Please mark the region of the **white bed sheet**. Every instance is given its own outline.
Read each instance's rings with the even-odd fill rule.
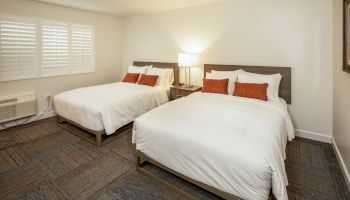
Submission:
[[[280,200],[288,199],[286,188],[288,183],[284,164],[286,143],[294,138],[294,129],[284,100],[279,103],[262,101],[226,95],[205,93],[199,92],[161,106],[146,113],[135,120],[133,131],[133,143],[136,143],[136,148],[158,162],[190,178],[241,198],[259,200],[268,198],[271,186],[275,197]]]
[[[164,103],[168,102],[168,98],[167,91],[170,87],[152,87],[130,83],[119,82],[115,83],[82,88],[64,92],[59,94],[54,97],[54,106],[57,114],[78,124],[93,131],[100,131],[105,130],[106,134],[109,135],[113,133],[118,129],[131,122],[137,117],[150,110]]]

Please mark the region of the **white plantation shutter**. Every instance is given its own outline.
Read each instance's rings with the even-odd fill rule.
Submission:
[[[71,25],[71,57],[72,73],[78,73],[89,72],[94,71],[95,66],[94,63],[95,58],[94,57],[94,28],[90,26],[75,25]]]
[[[34,78],[94,72],[95,70],[95,28],[92,26],[40,20],[41,19],[32,19],[8,16],[0,16],[0,81],[16,80]]]
[[[67,24],[58,23],[42,22],[42,45],[41,68],[41,74],[44,76],[48,76],[68,74],[70,65],[69,46],[69,28]]]
[[[0,17],[0,80],[14,80],[19,79],[32,78],[37,76],[38,69],[37,60],[37,33],[36,22],[34,21],[5,17]]]

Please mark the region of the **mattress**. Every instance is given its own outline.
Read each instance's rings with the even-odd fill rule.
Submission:
[[[150,110],[164,103],[168,102],[168,97],[167,93],[168,87],[152,87],[130,83],[118,82],[117,83],[107,84],[89,87],[81,88],[64,92],[59,94],[54,97],[54,107],[57,114],[86,128],[95,131],[105,131],[108,136],[113,133],[118,129],[131,122],[137,117]]]
[[[287,110],[287,105],[283,100],[279,103],[275,103],[226,95],[198,92],[161,106],[137,118],[134,123],[132,140],[138,150],[163,165],[190,178],[218,189],[222,191],[244,199],[268,199],[271,187],[276,199],[288,199],[286,188],[288,184],[284,163],[286,156],[285,150],[287,141],[294,139],[294,128]]]

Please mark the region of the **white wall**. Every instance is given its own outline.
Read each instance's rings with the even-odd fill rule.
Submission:
[[[30,1],[24,0],[0,0],[0,13],[96,25],[96,73],[16,81],[0,82],[0,96],[35,91],[39,98],[39,112],[42,112],[46,105],[45,95],[49,93],[53,95],[63,91],[75,88],[120,80],[122,73],[122,63],[125,68],[135,60],[177,62],[177,54],[182,51],[200,53],[202,63],[284,66],[292,66],[292,104],[289,109],[297,129],[301,130],[306,137],[311,131],[311,136],[323,140],[330,138],[332,134],[332,92],[333,40],[332,1],[326,0],[295,0],[291,1],[269,0],[228,0],[214,4],[122,19],[116,17]],[[192,70],[192,79],[194,84],[201,84],[202,75],[202,68]],[[313,133],[320,134],[318,138]]]
[[[342,72],[342,44],[342,30],[343,26],[342,13],[342,0],[334,0],[334,66],[334,94],[333,105],[334,109],[333,120],[333,138],[339,154],[338,157],[345,170],[344,170],[349,182],[350,180],[349,171],[350,173],[350,125],[349,121],[350,117],[350,73]]]
[[[329,140],[332,134],[332,69],[333,63],[332,56],[332,1],[326,0],[292,0],[288,1],[274,0],[227,0],[219,3],[148,15],[132,17],[124,20],[123,39],[123,58],[124,66],[131,64],[133,60],[169,61],[176,62],[178,52],[189,52],[200,53],[202,63],[278,66],[292,66],[292,103],[290,109],[296,128],[304,130],[303,134],[307,136],[309,131],[314,138],[314,132],[321,135],[316,139]],[[201,84],[202,75],[202,69],[195,69],[193,74],[194,84]]]
[[[39,99],[39,112],[43,111],[47,104],[45,95],[50,94],[54,95],[60,92],[71,89],[87,86],[111,82],[119,80],[122,73],[122,29],[122,23],[121,19],[117,17],[89,12],[52,5],[25,0],[0,0],[0,13],[35,18],[40,18],[86,24],[90,24],[95,26],[96,36],[95,40],[96,46],[96,72],[92,73],[77,75],[73,75],[25,80],[0,82],[0,96],[6,96],[14,94],[31,92],[35,91]]]

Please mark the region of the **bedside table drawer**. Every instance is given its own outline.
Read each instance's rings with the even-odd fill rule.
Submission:
[[[170,90],[170,100],[173,100],[190,95],[191,94],[194,92],[200,91],[201,89],[201,87],[197,87],[193,86],[195,87],[189,88],[175,87],[171,87]]]
[[[187,96],[188,95],[192,93],[191,91],[180,90],[174,89],[176,90],[171,90],[170,95],[170,97],[172,100]]]

